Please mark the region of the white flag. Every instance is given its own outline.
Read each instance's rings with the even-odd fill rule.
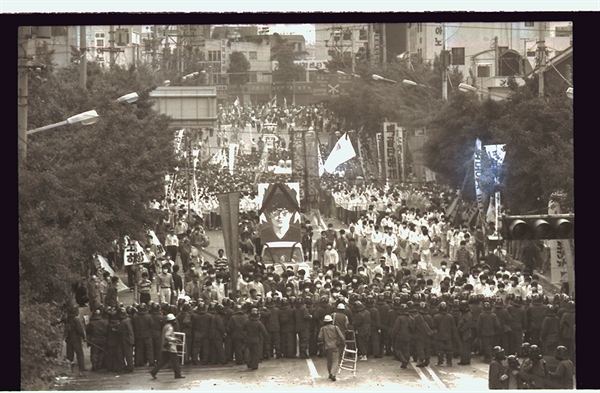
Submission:
[[[239,106],[239,97],[237,97],[234,103],[234,107],[235,105],[236,107]]]
[[[322,176],[325,170],[324,167],[322,156],[320,149],[320,147],[317,143],[318,155],[319,174],[319,176]]]
[[[328,173],[333,173],[336,168],[341,164],[347,161],[356,156],[356,153],[346,132],[338,141],[335,145],[325,163],[324,168]]]

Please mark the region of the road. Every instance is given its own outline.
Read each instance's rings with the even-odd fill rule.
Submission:
[[[315,388],[356,389],[381,388],[401,388],[405,390],[445,390],[478,391],[487,389],[487,375],[488,365],[475,361],[469,366],[438,367],[434,365],[424,368],[417,368],[413,362],[407,369],[401,369],[400,364],[391,357],[358,362],[356,376],[349,371],[341,371],[336,382],[329,381],[325,358],[314,357],[310,359],[284,359],[263,361],[255,372],[242,365],[229,364],[222,366],[182,366],[182,372],[186,379],[174,379],[172,370],[163,369],[158,373],[156,381],[152,379],[148,372],[150,367],[139,367],[131,374],[98,373],[88,372],[84,377],[60,379],[56,383],[53,389],[66,391],[79,390],[185,390],[218,388],[223,389],[275,388],[279,387],[307,389]]]

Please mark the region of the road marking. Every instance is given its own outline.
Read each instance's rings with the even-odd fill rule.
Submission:
[[[417,372],[423,381],[425,385],[428,389],[432,387],[432,383],[425,375],[419,367],[415,367],[415,366],[411,361],[410,363],[411,367]]]
[[[310,359],[306,359],[307,364],[310,372],[313,379],[320,378],[319,374],[318,374],[315,366],[312,360],[312,359],[308,358]]]
[[[427,371],[430,373],[435,382],[438,386],[439,388],[443,390],[447,390],[448,389],[439,378],[436,374],[431,368],[430,366],[426,366]]]

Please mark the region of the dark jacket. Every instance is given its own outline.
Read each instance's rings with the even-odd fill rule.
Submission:
[[[457,326],[459,336],[461,340],[466,341],[473,337],[473,331],[475,330],[476,324],[473,318],[471,311],[468,311],[460,314]]]
[[[541,304],[537,305],[534,304],[529,307],[527,311],[527,317],[528,325],[527,330],[533,329],[538,330],[542,329],[542,324],[545,317],[545,306]]]
[[[420,312],[414,317],[414,337],[418,339],[423,339],[430,338],[434,335],[433,328],[433,320],[427,311]]]
[[[315,322],[317,333],[319,330],[324,324],[323,320],[326,315],[331,315],[335,312],[334,307],[328,304],[319,304],[315,309],[313,314],[313,318]]]
[[[279,332],[280,330],[279,309],[273,305],[266,306],[269,315],[264,324],[267,332]],[[262,314],[261,317],[262,319]]]
[[[208,313],[204,310],[198,310],[193,313],[192,318],[192,327],[194,338],[209,338],[210,328],[212,323],[213,315]]]
[[[162,331],[162,327],[163,317],[162,313],[158,312],[152,312],[151,317],[153,322],[151,330],[151,337],[154,339],[158,339],[161,337]]]
[[[131,320],[135,337],[139,339],[144,338],[151,338],[151,333],[154,327],[154,323],[152,319],[152,316],[147,313],[147,311],[139,311]]]
[[[119,338],[123,344],[133,345],[135,341],[135,338],[131,320],[128,316],[120,321],[118,329]]]
[[[371,316],[370,314],[363,305],[356,308],[357,312],[354,321],[354,329],[358,335],[363,336],[368,336],[371,331]]]
[[[493,310],[498,319],[498,321],[501,327],[500,331],[498,332],[499,334],[504,333],[510,332],[511,331],[510,324],[511,316],[506,308],[502,307],[497,307]]]
[[[94,344],[104,348],[107,337],[108,324],[108,320],[103,319],[98,315],[93,315],[89,323],[86,328],[87,340]]]
[[[440,312],[434,316],[433,321],[434,328],[435,334],[435,339],[441,341],[454,340],[457,335],[456,327],[454,322],[454,318],[446,312]]]
[[[280,310],[279,314],[280,324],[280,331],[283,333],[292,333],[296,332],[295,317],[295,310],[288,305],[283,305]]]
[[[252,315],[246,319],[243,325],[243,331],[245,332],[247,343],[257,343],[262,341],[264,342],[267,338],[267,332],[265,328],[259,319],[258,315]]]
[[[507,310],[511,317],[509,324],[510,327],[513,332],[523,332],[527,327],[527,315],[524,309],[521,305],[510,305]]]
[[[294,309],[295,313],[295,331],[298,332],[309,330],[310,324],[311,316],[306,306],[307,305],[302,304],[301,306]]]
[[[113,307],[117,307],[118,305],[118,298],[117,296],[118,292],[115,285],[111,283],[112,284],[108,286],[105,298],[105,303],[103,303],[107,306]]]
[[[501,332],[501,327],[496,315],[490,311],[485,311],[479,315],[477,322],[477,332],[479,336],[487,337],[491,336],[495,336],[496,334]]]
[[[396,341],[403,342],[407,342],[411,341],[413,330],[414,332],[414,320],[407,315],[399,315],[396,320],[392,329],[392,336]]]
[[[241,311],[237,311],[232,315],[230,319],[227,327],[229,333],[233,339],[246,339],[244,328],[244,324],[248,317]]]
[[[222,315],[218,314],[212,316],[209,337],[211,339],[223,338],[226,332],[226,328],[224,320]]]
[[[379,312],[377,308],[374,305],[369,307],[368,306],[367,310],[370,314],[371,318],[370,322],[371,326],[372,332],[376,332],[381,329],[381,324]]]
[[[380,324],[380,328],[383,332],[387,331],[388,327],[388,315],[391,309],[389,305],[387,303],[383,302],[378,302],[375,307],[376,307],[379,313]]]
[[[540,337],[546,344],[551,343],[558,343],[560,336],[560,321],[557,316],[553,315],[554,316],[547,316],[544,320],[542,324],[542,328],[541,332]]]
[[[489,368],[488,383],[488,389],[505,389],[506,387],[505,381],[499,380],[504,373],[505,368],[499,360],[493,360],[490,364]]]

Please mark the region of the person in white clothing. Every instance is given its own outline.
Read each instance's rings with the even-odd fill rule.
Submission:
[[[431,238],[428,230],[424,225],[421,229],[422,233],[419,240],[420,260],[420,267],[425,270],[432,271],[434,270],[432,262],[432,254],[431,249],[433,246]]]

